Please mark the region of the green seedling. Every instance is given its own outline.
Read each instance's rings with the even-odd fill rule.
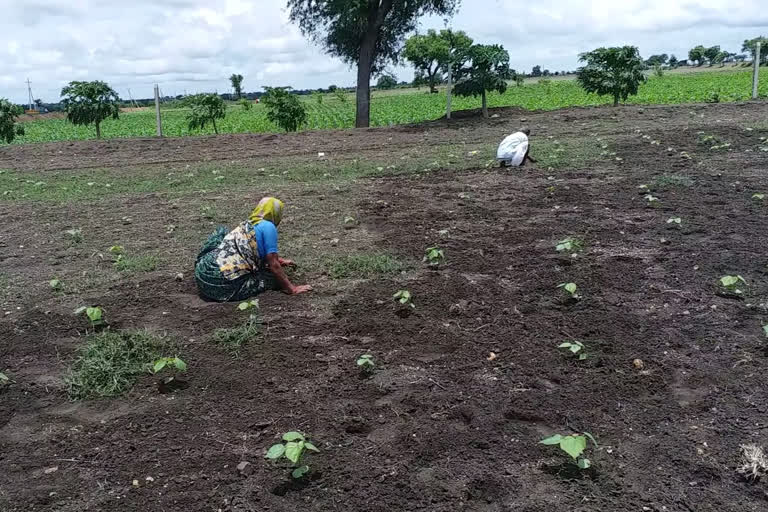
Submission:
[[[82,230],[79,228],[75,228],[65,231],[65,235],[66,233],[70,238],[72,242],[77,243],[81,243],[83,239],[82,234]]]
[[[178,374],[187,371],[187,364],[181,359],[177,357],[162,357],[151,363],[151,373],[156,374],[166,369],[170,370],[172,374],[161,379],[157,382],[160,393],[164,394],[187,388],[187,383],[177,378]]]
[[[581,458],[587,446],[587,438],[591,441],[596,449],[598,447],[597,442],[591,434],[585,432],[583,433],[564,436],[560,434],[556,434],[540,441],[540,444],[549,445],[558,445],[562,451],[568,454],[576,463],[581,470],[591,468],[591,461],[587,458]]]
[[[444,260],[444,251],[437,247],[431,247],[426,249],[424,259],[423,257],[423,262],[428,263],[430,266],[435,267],[439,266]]]
[[[398,303],[403,306],[409,307],[415,310],[416,306],[412,301],[412,296],[409,290],[400,290],[393,295],[393,299]]]
[[[375,369],[375,363],[372,355],[368,354],[364,354],[357,359],[357,365],[361,370],[364,374],[368,375],[372,374]]]
[[[768,324],[766,324],[762,326],[763,332],[767,339],[768,337]]]
[[[319,453],[319,449],[307,439],[304,435],[299,432],[288,432],[282,436],[284,443],[274,444],[266,453],[265,458],[273,460],[277,460],[283,457],[292,463],[295,468],[290,475],[295,479],[299,479],[311,470],[308,465],[302,464],[302,458],[307,450]]]
[[[761,201],[764,200],[765,196],[765,194],[760,193],[756,193],[751,196],[753,200],[757,201]]]
[[[257,314],[259,307],[259,303],[258,299],[253,299],[248,301],[243,302],[238,305],[238,310],[243,312],[250,311],[249,316],[249,322],[257,320]]]
[[[51,279],[53,280],[49,281],[49,285],[52,290],[57,291],[61,290],[61,281],[57,279]]]
[[[156,374],[165,369],[166,368],[173,368],[179,372],[183,372],[187,370],[187,364],[181,359],[177,357],[164,357],[155,361],[152,365],[152,373]]]
[[[672,217],[674,218],[670,218],[665,222],[669,225],[681,225],[682,219],[679,217]]]
[[[557,243],[555,248],[557,252],[578,252],[584,249],[584,242],[580,238],[569,237],[563,240],[562,240]]]
[[[748,286],[746,282],[742,276],[738,275],[727,275],[720,278],[719,282],[720,286],[728,292],[737,295],[743,294],[742,287]]]
[[[648,203],[653,205],[659,202],[659,199],[651,194],[647,194],[643,197],[648,201]]]
[[[345,229],[349,229],[354,228],[357,223],[356,219],[354,217],[350,216],[345,216],[343,222]]]
[[[563,349],[567,349],[573,356],[578,358],[578,360],[584,360],[588,357],[585,351],[585,347],[583,343],[575,340],[561,343],[557,348]]]
[[[124,247],[117,245],[109,247],[108,252],[115,256],[113,263],[116,265],[120,263],[123,259],[124,251]]]
[[[104,318],[104,312],[102,308],[98,307],[83,306],[75,310],[74,315],[80,315],[84,314],[90,322],[92,327],[95,328],[101,327],[106,325],[106,322]]]
[[[557,286],[570,295],[571,298],[579,300],[580,296],[577,292],[578,288],[576,284],[572,282],[567,283],[562,283]]]
[[[0,389],[10,384],[10,378],[5,374],[1,372],[0,373]]]

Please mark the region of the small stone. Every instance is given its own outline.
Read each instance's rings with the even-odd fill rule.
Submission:
[[[637,370],[641,370],[644,369],[644,362],[640,359],[634,359],[633,364],[633,365]]]
[[[253,471],[253,469],[250,463],[246,461],[242,461],[237,465],[237,469],[240,474],[244,476],[246,476],[250,475]]]
[[[148,482],[154,482],[154,478],[152,476],[148,476],[144,479]]]
[[[335,246],[334,247],[338,245],[340,241],[338,238],[333,238],[335,239],[331,239],[330,242],[331,246]]]
[[[180,272],[175,275],[175,280],[178,281],[183,281],[184,277],[183,273]]]
[[[135,487],[139,487],[140,484],[138,479],[134,479],[132,482],[132,485]]]
[[[45,474],[51,474],[59,470],[58,466],[53,466],[55,467],[46,468],[44,471]]]

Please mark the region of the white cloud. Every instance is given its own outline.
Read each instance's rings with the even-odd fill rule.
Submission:
[[[23,102],[26,97],[25,79],[31,78],[35,95],[47,101],[57,101],[60,88],[73,79],[104,79],[125,96],[129,87],[134,97],[150,97],[153,84],[158,82],[166,95],[209,90],[229,91],[228,75],[235,72],[245,75],[245,90],[259,90],[266,85],[289,85],[299,88],[354,84],[355,74],[347,65],[329,57],[302,36],[289,21],[284,2],[237,0],[223,0],[214,5],[204,0],[1,0],[5,4],[0,29],[4,37],[0,47],[0,96]],[[720,45],[731,51],[738,51],[744,39],[768,33],[768,11],[761,0],[572,0],[541,0],[527,4],[512,0],[464,0],[460,11],[450,25],[465,30],[480,43],[502,43],[510,52],[513,68],[527,70],[537,63],[552,70],[575,69],[579,53],[601,45],[637,44],[644,55],[663,52],[684,56],[693,44]],[[443,27],[441,19],[424,19],[421,27]],[[394,70],[402,79],[410,79],[412,71],[400,66]]]

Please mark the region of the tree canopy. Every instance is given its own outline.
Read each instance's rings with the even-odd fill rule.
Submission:
[[[226,106],[223,100],[218,94],[210,93],[203,93],[189,96],[185,99],[185,104],[189,106],[190,110],[187,116],[188,126],[190,131],[197,130],[203,130],[208,123],[212,124],[215,133],[218,134],[216,119],[223,119],[226,114]]]
[[[4,141],[9,144],[17,137],[24,134],[24,129],[22,125],[15,123],[16,117],[23,113],[23,109],[4,98],[0,98],[0,141]]]
[[[326,52],[358,68],[356,127],[368,127],[370,118],[370,76],[383,71],[388,63],[398,61],[405,35],[415,30],[418,18],[425,15],[451,16],[460,0],[380,0],[376,1],[354,0],[287,0],[291,21],[297,23],[303,33],[325,48]]]
[[[454,87],[454,93],[460,96],[482,96],[483,117],[488,117],[487,102],[487,92],[492,91],[503,93],[507,90],[507,80],[512,79],[512,71],[509,66],[509,53],[500,45],[487,45],[475,44],[470,47],[463,56],[465,62],[454,64],[454,70],[456,77],[456,83]]]
[[[108,84],[102,81],[72,81],[62,89],[61,94],[63,98],[62,104],[67,113],[67,119],[75,125],[86,125],[95,124],[97,137],[101,139],[100,123],[108,118],[119,119],[119,96]]]
[[[430,92],[436,92],[437,79],[442,71],[446,70],[453,54],[462,54],[472,45],[473,40],[462,31],[454,31],[447,29],[441,30],[439,33],[431,29],[424,35],[414,35],[405,42],[405,48],[402,56],[415,67],[418,74],[423,77],[430,88]]]
[[[297,95],[290,92],[290,88],[282,87],[265,87],[266,93],[261,100],[267,111],[267,118],[272,122],[276,124],[286,131],[291,132],[297,131],[307,120],[307,113],[304,105],[299,99]]]
[[[231,84],[235,95],[237,100],[242,97],[242,84],[244,77],[240,74],[235,74],[233,73],[230,77]]]
[[[744,52],[748,52],[752,57],[754,59],[756,51],[756,45],[759,40],[761,43],[761,55],[760,60],[762,64],[768,64],[768,37],[760,36],[755,38],[744,41],[741,51]]]
[[[658,55],[653,55],[646,60],[646,64],[651,67],[657,66],[658,65],[662,65],[666,64],[669,58],[667,54],[660,54]]]
[[[708,49],[702,45],[698,45],[689,51],[688,58],[689,61],[694,62],[699,66],[703,64],[705,57],[705,53]]]
[[[614,99],[614,106],[618,105],[620,100],[626,100],[628,96],[637,94],[639,85],[646,80],[643,71],[645,65],[636,46],[625,46],[623,47],[599,48],[590,52],[581,54],[579,58],[580,62],[585,62],[586,66],[580,68],[577,72],[577,80],[586,91],[595,93],[599,95],[611,95]]]
[[[386,90],[395,88],[397,85],[397,78],[393,74],[389,73],[383,73],[379,78],[376,85],[376,88]]]
[[[709,62],[710,67],[717,62],[718,56],[722,53],[719,45],[713,46],[705,49],[703,55]]]

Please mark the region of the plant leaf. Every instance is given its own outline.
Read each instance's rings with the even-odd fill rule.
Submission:
[[[303,450],[304,444],[303,440],[298,442],[290,442],[286,443],[285,448],[285,457],[293,463],[298,464],[300,458]]]
[[[305,465],[304,465],[293,470],[291,474],[294,479],[296,479],[300,478],[305,475],[309,471],[309,467]]]
[[[312,451],[317,452],[321,451],[313,444],[309,442],[305,442],[305,448]]]
[[[164,369],[167,364],[167,360],[164,358],[156,361],[153,366],[153,372],[156,373]]]
[[[560,443],[563,438],[560,434],[556,434],[552,436],[544,439],[539,442],[540,444],[549,445],[556,445]]]
[[[273,459],[277,459],[281,457],[285,452],[285,446],[282,444],[275,444],[270,448],[264,458]]]
[[[286,441],[291,442],[299,440],[305,440],[305,437],[299,432],[293,431],[292,431],[285,433],[283,436],[283,440]]]
[[[581,351],[582,347],[574,344],[570,346],[570,351],[575,354]]]
[[[583,470],[583,469],[587,469],[591,467],[591,463],[589,459],[583,458],[578,460],[578,467]]]
[[[560,348],[569,348],[573,345],[569,342],[563,342],[557,347]]]
[[[568,292],[574,295],[577,289],[577,285],[576,284],[571,282],[572,283],[569,283],[565,284],[564,289]]]
[[[587,432],[583,432],[584,435],[593,443],[596,448],[598,447],[598,444],[593,435]]]
[[[174,366],[175,366],[177,370],[182,371],[182,372],[187,370],[187,364],[181,359],[177,357],[178,358],[174,358]]]
[[[238,305],[238,309],[241,311],[244,311],[250,308],[251,306],[249,302],[243,302]]]
[[[563,437],[560,441],[560,448],[567,453],[574,459],[577,459],[582,454],[586,447],[586,437],[581,435],[575,436],[571,435]]]
[[[763,330],[766,337],[768,337],[768,324],[764,325],[763,326]]]
[[[57,290],[60,288],[61,284],[60,280],[56,279],[52,279],[49,283],[49,284],[52,289]]]
[[[78,308],[77,308],[74,312],[75,315],[79,315],[86,311],[87,310],[87,306],[82,306]]]

